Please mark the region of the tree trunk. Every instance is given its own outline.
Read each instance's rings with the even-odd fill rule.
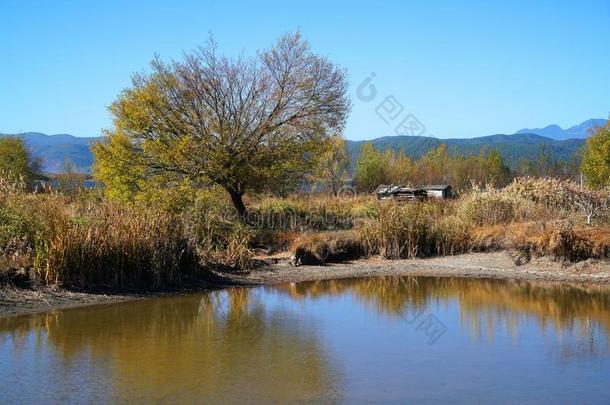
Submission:
[[[334,197],[337,197],[338,195],[338,186],[334,179],[332,179],[331,182],[331,186]]]
[[[243,222],[247,224],[247,210],[243,202],[242,195],[243,197],[243,192],[238,192],[231,190],[227,190],[230,195],[233,205],[237,212],[239,217]]]

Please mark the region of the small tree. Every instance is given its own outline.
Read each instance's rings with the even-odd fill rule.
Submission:
[[[414,165],[412,159],[406,155],[403,149],[401,149],[397,152],[390,148],[389,148],[383,153],[387,166],[387,181],[388,181],[394,184],[406,185],[411,183],[413,178]]]
[[[587,184],[594,188],[600,188],[610,186],[610,120],[605,126],[597,128],[594,134],[588,138],[585,147],[581,164],[581,169],[586,178]]]
[[[0,175],[7,181],[13,182],[18,181],[22,181],[29,185],[35,180],[41,178],[41,165],[39,159],[33,158],[23,139],[17,137],[7,136],[5,137],[0,137]]]
[[[419,183],[426,183],[430,184],[439,183],[445,183],[449,181],[449,175],[451,163],[451,158],[445,144],[441,144],[436,148],[430,149],[422,156],[418,162],[418,168],[420,176]]]
[[[492,149],[488,154],[485,161],[485,168],[487,175],[486,183],[495,183],[500,186],[505,186],[509,182],[510,178],[510,169],[506,166],[502,157],[497,149]]]
[[[316,177],[325,183],[334,196],[337,196],[341,188],[348,179],[348,173],[350,161],[345,141],[341,136],[335,136],[327,145],[319,160],[316,175]]]
[[[349,108],[345,73],[325,58],[314,54],[299,32],[282,36],[273,47],[253,58],[240,57],[233,59],[218,55],[215,43],[210,40],[207,46],[186,54],[183,61],[166,64],[156,58],[152,63],[152,73],[134,76],[131,88],[124,91],[110,108],[114,121],[114,128],[107,132],[107,141],[96,146],[97,174],[107,187],[117,183],[110,177],[122,174],[112,168],[114,162],[101,161],[114,154],[110,145],[123,143],[122,148],[135,154],[143,170],[143,178],[154,178],[159,174],[218,184],[226,190],[240,216],[246,218],[246,209],[242,197],[246,191],[271,190],[277,187],[286,188],[286,178],[295,181],[303,174],[311,172],[315,159],[331,134],[342,130]],[[126,161],[115,165],[124,166]],[[130,183],[121,180],[121,185]]]
[[[82,184],[83,177],[78,171],[77,167],[69,157],[65,157],[63,164],[62,162],[61,172],[58,177],[60,190],[67,194],[73,194],[78,191]]]
[[[131,143],[128,137],[122,132],[108,133],[104,141],[94,144],[92,148],[95,158],[92,170],[95,178],[101,180],[104,186],[104,192],[106,196],[112,199],[124,202],[130,202],[135,200],[138,195],[142,192],[148,180],[145,175],[145,166],[137,146]]]
[[[610,194],[606,189],[605,191],[599,190],[593,190],[572,185],[569,189],[570,195],[574,205],[586,216],[587,225],[592,225],[593,219],[608,211],[610,204]]]
[[[374,147],[372,143],[365,143],[362,147],[360,155],[356,163],[354,176],[356,185],[359,191],[371,192],[387,180],[388,165],[382,153]]]

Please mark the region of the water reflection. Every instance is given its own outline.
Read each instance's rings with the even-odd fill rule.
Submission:
[[[373,277],[364,279],[330,280],[307,282],[276,287],[295,300],[322,298],[331,295],[351,294],[360,303],[392,318],[407,319],[410,314],[430,307],[457,302],[462,327],[470,329],[473,338],[493,340],[497,330],[508,330],[514,339],[518,339],[520,327],[531,317],[541,332],[551,328],[555,334],[576,333],[580,338],[578,348],[562,348],[563,357],[603,354],[607,354],[610,342],[610,288],[598,285],[566,284],[503,280],[442,278],[428,277]],[[596,337],[602,337],[603,341],[597,341]]]
[[[443,371],[420,365],[414,370],[420,351],[409,350],[418,341],[407,337],[416,332],[403,326],[405,317],[416,311],[431,311],[448,323],[448,333],[433,351],[421,352],[422,359],[462,364],[468,361],[469,352],[456,352],[456,347],[465,348],[462,335],[466,335],[473,353],[489,353],[490,358],[504,357],[513,362],[520,361],[501,338],[508,336],[514,344],[540,342],[548,351],[537,358],[552,371],[566,372],[551,361],[557,357],[564,364],[605,358],[603,372],[608,372],[610,321],[610,295],[607,288],[596,286],[571,286],[510,281],[431,278],[380,277],[376,278],[310,282],[263,288],[236,288],[196,295],[152,299],[120,304],[52,312],[35,316],[0,319],[0,373],[8,400],[46,402],[112,400],[116,402],[143,401],[275,401],[329,401],[378,398],[380,384],[387,385],[384,392],[399,395],[388,399],[404,398],[427,378],[441,378]],[[370,371],[376,361],[380,362],[380,374]],[[367,387],[360,397],[350,396],[363,387]],[[475,365],[459,372],[477,373]],[[585,363],[586,370],[601,371]],[[394,338],[400,338],[400,346],[391,343]],[[400,376],[409,376],[410,387]],[[371,314],[388,322],[376,322]],[[529,353],[521,360],[527,365]]]
[[[110,377],[112,381],[112,391],[104,393],[118,401],[189,400],[200,396],[212,400],[220,401],[247,393],[249,399],[270,400],[298,400],[336,399],[337,381],[329,369],[311,324],[307,325],[285,314],[266,312],[261,301],[251,299],[251,290],[236,288],[207,294],[140,301],[122,304],[62,311],[26,318],[10,318],[0,320],[0,333],[9,333],[16,353],[35,336],[35,352],[51,349],[61,358],[62,372],[79,365],[83,358],[105,371],[95,373],[94,379]],[[58,393],[66,391],[54,383],[49,388]],[[0,348],[8,342],[0,340]]]

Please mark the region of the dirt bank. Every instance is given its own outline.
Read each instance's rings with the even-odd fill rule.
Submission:
[[[372,276],[419,276],[509,279],[574,283],[589,283],[610,285],[610,261],[587,261],[568,265],[564,265],[546,258],[535,259],[525,265],[517,266],[506,252],[495,253],[476,253],[425,259],[397,260],[386,260],[379,258],[374,258],[324,266],[308,266],[292,267],[285,256],[276,257],[277,264],[265,266],[253,271],[229,275],[218,275],[218,282],[254,285]],[[94,294],[73,292],[49,288],[35,289],[22,289],[3,286],[0,290],[0,317],[47,311],[47,310],[121,302],[137,299],[144,299],[160,295],[159,293],[149,294],[144,293],[119,295]],[[185,293],[202,290],[202,287],[173,293]],[[166,291],[163,295],[172,293]]]
[[[276,284],[280,283],[357,277],[394,275],[403,276],[420,276],[511,279],[606,284],[610,285],[610,261],[596,261],[590,260],[573,264],[563,265],[548,258],[535,259],[526,264],[517,266],[507,252],[496,252],[492,253],[475,253],[423,259],[387,260],[380,258],[373,258],[323,266],[305,266],[293,267],[285,260],[280,260],[277,264],[244,274],[231,276],[232,281],[251,284]]]
[[[53,310],[104,304],[109,304],[144,299],[149,299],[162,296],[184,294],[204,291],[213,287],[209,284],[201,280],[192,280],[187,287],[169,289],[161,291],[144,291],[140,290],[120,293],[114,292],[110,293],[98,292],[78,292],[52,287],[42,287],[20,288],[9,285],[0,285],[0,317],[22,315],[42,312]],[[225,282],[229,284],[230,280]]]
[[[47,288],[26,289],[6,286],[0,288],[0,317],[42,312],[50,310],[101,304],[121,302],[129,300],[140,299],[144,297],[143,295],[114,295],[83,293],[73,292],[61,289]]]

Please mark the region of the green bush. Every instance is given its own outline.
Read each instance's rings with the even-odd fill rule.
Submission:
[[[8,255],[16,253],[19,250],[25,250],[33,246],[34,234],[31,224],[21,216],[6,207],[0,206],[0,255]]]

